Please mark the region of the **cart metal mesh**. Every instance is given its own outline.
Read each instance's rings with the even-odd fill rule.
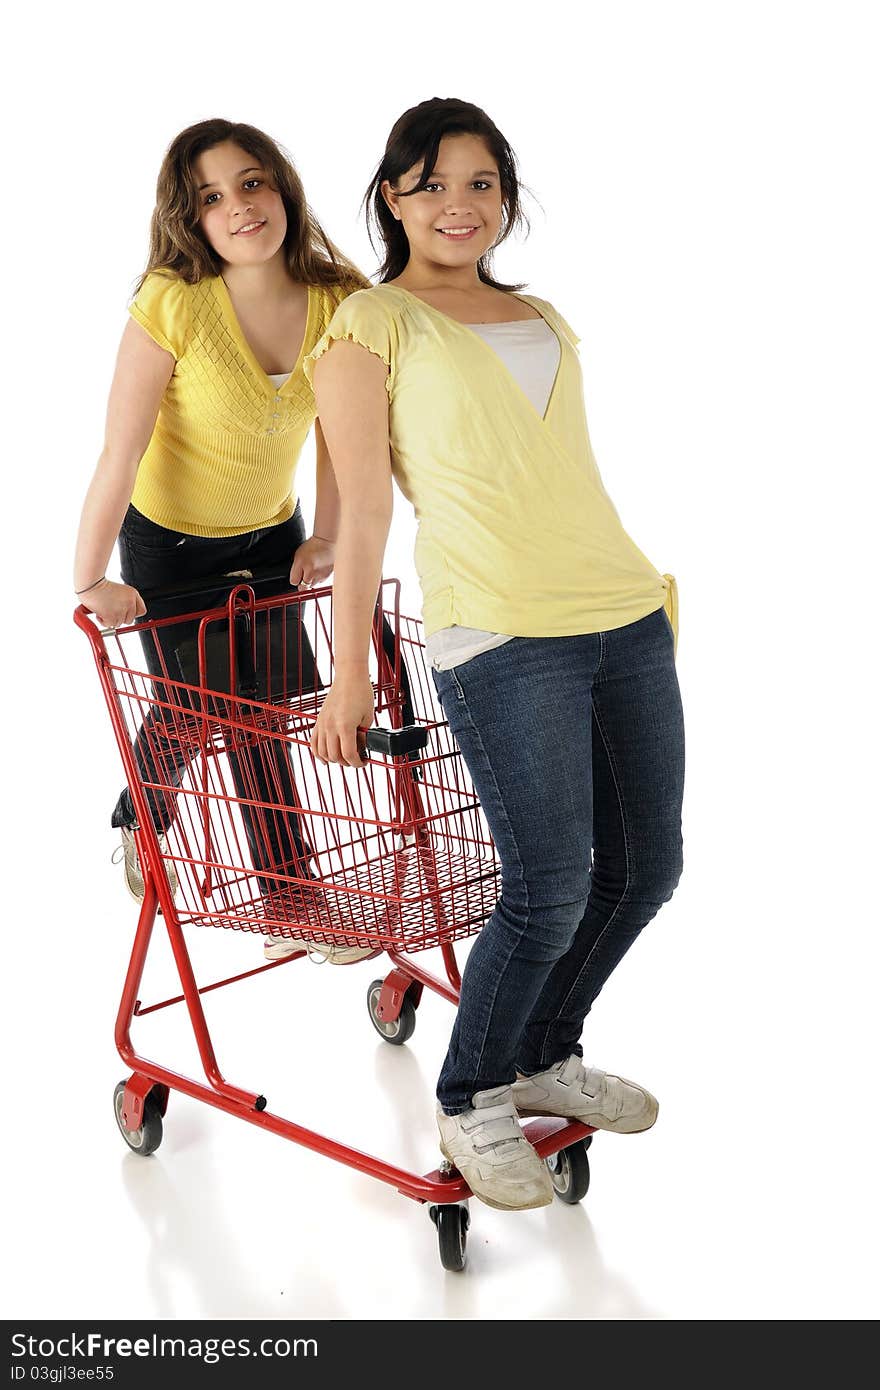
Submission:
[[[372,671],[378,724],[390,730],[422,725],[428,742],[420,751],[389,756],[373,753],[359,770],[316,762],[308,746],[313,724],[333,678],[333,598],[330,589],[258,600],[246,584],[233,591],[224,607],[105,633],[98,661],[149,860],[172,867],[180,885],[172,908],[180,922],[412,953],[475,933],[495,907],[499,872],[495,851],[471,781],[439,707],[426,663],[422,624],[399,614],[399,583],[384,580],[373,629]]]

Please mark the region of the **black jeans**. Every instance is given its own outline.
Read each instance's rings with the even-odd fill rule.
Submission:
[[[209,538],[181,534],[154,523],[129,505],[119,536],[122,581],[142,591],[169,589],[243,569],[258,571],[289,569],[296,549],[306,537],[299,504],[290,520],[272,527],[227,537]],[[236,794],[241,798],[265,801],[280,809],[257,811],[243,803],[240,808],[254,868],[308,877],[307,861],[311,853],[296,815],[282,808],[298,805],[288,750],[282,741],[265,740],[259,759],[241,759],[231,747],[226,750]],[[179,743],[166,728],[161,714],[149,713],[133,744],[135,758],[143,781],[178,787],[195,753]],[[162,656],[170,676],[174,674],[174,651],[180,642],[197,634],[197,623],[179,623],[145,634],[142,643],[149,672],[163,677]],[[147,617],[155,620],[223,604],[227,591],[158,600],[150,604]],[[156,790],[145,790],[156,831],[164,835],[174,817],[176,799]],[[136,826],[137,819],[128,787],[119,797],[110,822],[115,828]],[[259,598],[292,591],[288,581],[253,586]],[[264,890],[269,891],[278,884],[262,880]]]

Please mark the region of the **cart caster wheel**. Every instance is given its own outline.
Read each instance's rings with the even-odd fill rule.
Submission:
[[[142,1126],[135,1131],[125,1130],[122,1121],[122,1109],[126,1082],[122,1081],[116,1087],[114,1093],[114,1111],[117,1124],[124,1140],[131,1150],[141,1156],[147,1156],[155,1152],[162,1142],[163,1132],[162,1114],[157,1101],[151,1092],[145,1099]]]
[[[393,1021],[384,1021],[379,1018],[377,1013],[384,980],[379,979],[372,982],[368,990],[367,1002],[370,1019],[375,1029],[386,1042],[395,1045],[401,1045],[407,1042],[414,1032],[416,1021],[416,1008],[406,994],[398,1018]]]
[[[430,1214],[438,1232],[440,1260],[444,1269],[454,1272],[461,1272],[466,1266],[466,1242],[470,1220],[468,1208],[462,1203],[430,1207]]]
[[[577,1204],[586,1196],[590,1183],[590,1171],[587,1151],[591,1136],[559,1151],[546,1161],[555,1193],[558,1198],[567,1204]]]

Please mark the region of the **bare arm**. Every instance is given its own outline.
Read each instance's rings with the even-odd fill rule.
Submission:
[[[318,409],[339,492],[340,510],[334,589],[335,679],[316,723],[311,742],[313,752],[321,761],[361,765],[356,730],[372,723],[374,700],[368,664],[374,611],[393,506],[386,379],[388,371],[382,360],[357,343],[338,341],[319,360],[313,373]]]
[[[340,500],[329,452],[319,419],[315,421],[316,462],[316,497],[313,533],[296,551],[290,573],[290,583],[304,587],[325,582],[334,568],[339,519]]]
[[[340,497],[328,447],[320,419],[315,424],[316,460],[316,501],[313,534],[323,540],[335,543],[338,535],[340,516]]]
[[[82,509],[74,566],[74,590],[81,590],[104,575],[132,494],[138,466],[151,437],[163,395],[174,368],[174,357],[156,344],[143,328],[132,320],[127,324],[121,340],[107,408],[104,445]],[[129,586],[106,580],[82,594],[82,599],[109,627],[131,621],[145,611],[139,595]]]

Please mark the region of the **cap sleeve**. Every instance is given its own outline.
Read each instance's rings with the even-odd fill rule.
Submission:
[[[577,346],[581,340],[579,336],[565,318],[557,312],[556,316],[559,323],[571,342],[573,346]]]
[[[545,315],[569,341],[572,347],[576,347],[581,340],[579,336],[567,321],[550,302],[532,297],[532,302],[538,306]]]
[[[520,295],[519,297],[543,314],[551,327],[568,339],[572,346],[576,347],[581,340],[571,326],[548,299],[538,299],[538,295]]]
[[[189,331],[190,309],[188,287],[179,277],[159,272],[155,272],[148,275],[129,308],[129,313],[158,345],[178,359],[182,356],[185,349]]]
[[[390,370],[385,384],[390,395],[394,378],[397,341],[397,331],[393,314],[375,290],[359,290],[344,299],[335,312],[325,332],[302,363],[307,381],[313,383],[314,365],[336,340],[347,340],[359,344],[380,358]]]

